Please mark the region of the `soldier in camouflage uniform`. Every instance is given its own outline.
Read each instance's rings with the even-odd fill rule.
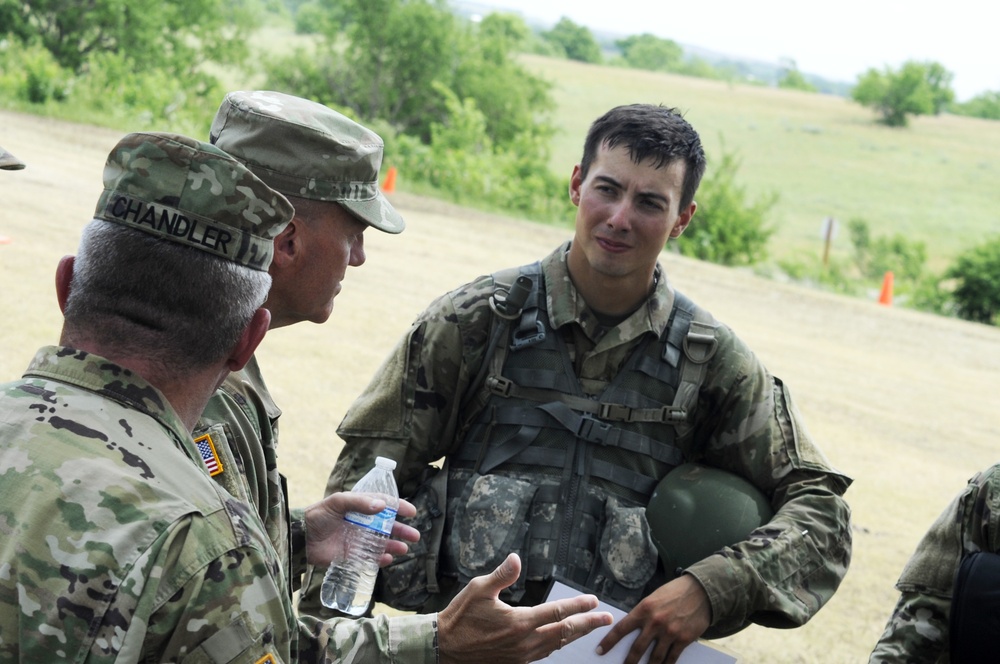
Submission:
[[[323,324],[329,317],[348,266],[360,266],[365,260],[363,232],[370,226],[388,233],[400,233],[406,225],[379,189],[378,174],[384,145],[377,134],[323,105],[277,92],[241,91],[227,94],[212,124],[209,139],[294,203],[294,217],[275,239],[274,259],[269,270],[273,282],[264,307],[271,312],[271,329],[306,321]],[[279,409],[270,395],[255,357],[241,370],[230,375],[211,398],[196,427],[195,440],[210,444],[219,456],[210,473],[219,484],[254,507],[277,553],[288,579],[287,597],[298,588],[307,559],[325,570],[331,556],[317,554],[302,509],[288,509],[284,476],[279,473],[277,459]],[[531,613],[483,600],[499,592],[492,575],[481,580],[473,593],[443,609],[435,625],[441,661],[481,659],[486,653],[496,662],[523,661],[547,654],[559,646],[562,628],[573,629],[571,640],[610,620],[607,614],[572,615],[596,606],[595,598],[543,607]],[[397,640],[359,626],[355,646],[358,661],[400,657]],[[403,631],[424,617],[381,617],[378,624]],[[498,563],[498,574],[511,584],[518,575]]]
[[[921,540],[897,582],[900,597],[881,637],[869,659],[869,663],[929,664],[953,661],[950,655],[953,647],[951,630],[953,601],[958,601],[955,591],[956,575],[963,560],[976,553],[1000,554],[1000,463],[976,475],[936,520]],[[995,644],[990,659],[996,659]],[[991,620],[996,631],[996,615]]]
[[[573,169],[569,196],[578,209],[575,237],[536,264],[481,277],[439,298],[418,318],[337,428],[346,444],[331,475],[328,491],[349,489],[380,455],[395,459],[402,494],[418,505],[416,524],[429,550],[416,550],[380,575],[381,600],[430,611],[512,549],[525,557],[525,573],[504,597],[528,605],[543,598],[547,580],[558,574],[632,610],[600,644],[605,652],[627,633],[641,629],[626,662],[633,664],[655,642],[650,662],[675,661],[684,647],[704,634],[727,634],[751,622],[788,628],[805,623],[829,600],[847,571],[851,549],[849,509],[842,497],[852,480],[833,469],[808,434],[783,382],[770,374],[744,343],[672,287],[657,260],[667,240],[681,235],[695,212],[694,194],[706,164],[698,135],[674,110],[647,104],[615,108],[591,125],[581,163]],[[670,469],[686,461],[705,463],[743,476],[766,495],[775,517],[745,538],[682,570],[662,570],[642,512],[653,488]],[[510,311],[516,281],[526,278],[527,295]],[[313,583],[299,606],[312,610]],[[432,464],[443,457],[447,471],[437,472]]]
[[[57,270],[57,294],[65,319],[59,346],[40,348],[22,380],[4,385],[0,394],[0,524],[0,661],[256,661],[268,654],[286,662],[296,634],[290,605],[281,600],[282,572],[258,521],[246,505],[216,489],[188,432],[209,395],[231,366],[242,366],[267,328],[267,312],[258,308],[266,293],[273,238],[292,214],[288,202],[219,150],[185,137],[163,134],[131,134],[118,142],[105,166],[105,188],[92,221],[84,231],[78,258],[64,257]]]

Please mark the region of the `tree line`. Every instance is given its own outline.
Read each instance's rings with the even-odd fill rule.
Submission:
[[[300,95],[340,110],[377,130],[415,191],[542,221],[566,223],[574,217],[566,195],[569,174],[555,175],[547,167],[554,128],[552,86],[518,64],[518,53],[533,52],[597,63],[606,57],[589,30],[564,18],[549,30],[533,31],[518,16],[495,12],[476,22],[455,15],[442,0],[91,0],[0,0],[0,104],[130,130],[157,127],[203,137],[224,92],[216,72],[232,70],[263,78],[263,87]],[[945,275],[924,275],[925,250],[902,238],[871,238],[858,220],[854,276],[837,266],[823,272],[827,284],[861,283],[883,267],[894,265],[912,285],[912,306],[995,324],[1000,311],[1000,239],[963,255]],[[722,148],[700,188],[698,221],[671,248],[687,255],[728,265],[760,265],[767,257],[767,244],[775,229],[769,217],[779,195],[773,191],[753,196],[738,182],[739,156]],[[950,73],[936,63],[909,63],[898,71],[870,71],[860,77],[854,98],[879,110],[888,125],[905,124],[906,115],[954,110]],[[616,40],[617,53],[608,64],[710,77],[727,75],[686,54],[677,43],[645,33]],[[309,45],[266,57],[251,47],[262,26],[283,20],[310,36]],[[806,90],[813,88],[792,61],[787,61],[779,86]],[[802,273],[801,266],[785,265],[788,274]],[[896,111],[886,98],[906,102]]]

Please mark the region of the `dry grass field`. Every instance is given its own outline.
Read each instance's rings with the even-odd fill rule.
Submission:
[[[848,494],[854,517],[854,561],[844,584],[832,602],[806,627],[788,632],[752,627],[725,642],[748,662],[814,662],[828,664],[865,661],[895,600],[893,582],[923,531],[973,473],[997,460],[1000,440],[1000,330],[766,281],[746,271],[728,269],[667,254],[662,258],[672,282],[728,324],[755,349],[768,367],[790,385],[810,428],[834,464],[856,479]],[[452,208],[437,202],[394,194],[394,200],[409,224],[402,236],[367,233],[368,263],[349,272],[332,320],[324,326],[304,324],[270,333],[258,355],[276,398],[283,408],[280,463],[290,482],[293,504],[319,499],[340,445],[334,431],[347,407],[372,376],[386,353],[420,310],[436,295],[486,271],[539,258],[569,235],[566,230]],[[0,374],[9,380],[19,376],[38,346],[57,341],[60,322],[52,284],[57,258],[72,252],[100,194],[103,160],[120,133],[0,111],[0,143],[28,163],[26,171],[0,173]]]

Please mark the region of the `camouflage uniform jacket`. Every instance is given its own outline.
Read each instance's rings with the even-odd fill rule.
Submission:
[[[833,470],[807,433],[783,383],[769,374],[750,350],[725,326],[716,332],[719,343],[700,391],[690,439],[679,441],[686,461],[699,461],[743,475],[769,496],[776,513],[765,533],[696,563],[686,570],[699,580],[709,596],[716,629],[742,624],[752,617],[759,622],[784,626],[804,624],[832,595],[848,569],[851,547],[849,509],[842,497],[852,480]],[[347,414],[338,431],[346,444],[332,473],[328,490],[352,486],[380,455],[396,459],[401,495],[411,495],[426,464],[456,452],[461,429],[470,416],[459,408],[481,363],[492,320],[488,300],[494,290],[494,278],[486,275],[437,299],[418,319]],[[542,260],[549,321],[570,347],[577,376],[587,394],[597,394],[610,382],[646,334],[661,335],[668,321],[675,295],[665,278],[659,278],[651,296],[630,317],[602,333],[598,320],[571,283],[565,260],[567,243]]]
[[[385,621],[295,621],[283,571],[254,511],[211,482],[202,456],[177,415],[160,392],[132,372],[92,354],[61,346],[41,348],[22,380],[0,386],[0,494],[7,497],[0,510],[0,661],[160,661],[197,662],[386,661],[377,653],[390,650],[403,661],[434,662],[434,620],[389,626]]]
[[[230,374],[209,401],[194,430],[195,440],[209,436],[220,460],[211,476],[230,493],[255,507],[280,560],[289,562],[288,576],[293,590],[297,590],[305,564],[303,517],[301,510],[289,514],[285,478],[277,470],[278,420],[281,412],[270,395],[255,357],[242,370]],[[291,545],[290,534],[296,532],[294,549]]]
[[[979,551],[1000,554],[1000,463],[972,478],[963,492],[959,494],[930,527],[904,568],[896,586],[901,595],[881,637],[870,657],[869,663],[925,663],[950,662],[949,627],[951,602],[956,573],[965,555]]]

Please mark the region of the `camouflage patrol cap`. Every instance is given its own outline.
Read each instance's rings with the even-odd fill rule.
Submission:
[[[19,170],[25,168],[25,164],[1,146],[0,147],[0,169],[7,170]]]
[[[188,137],[166,133],[132,133],[121,139],[108,156],[104,171],[104,191],[98,201],[95,218],[125,225],[192,247],[261,271],[267,271],[273,255],[273,240],[292,218],[293,208],[286,198],[266,185],[243,165],[216,147]]]
[[[277,92],[261,91],[238,91],[227,94],[215,117],[210,130],[210,141],[242,162],[265,182],[284,194],[313,200],[337,202],[367,224],[389,233],[400,233],[406,225],[380,190],[378,178],[383,155],[383,141],[377,134],[322,104]]]

